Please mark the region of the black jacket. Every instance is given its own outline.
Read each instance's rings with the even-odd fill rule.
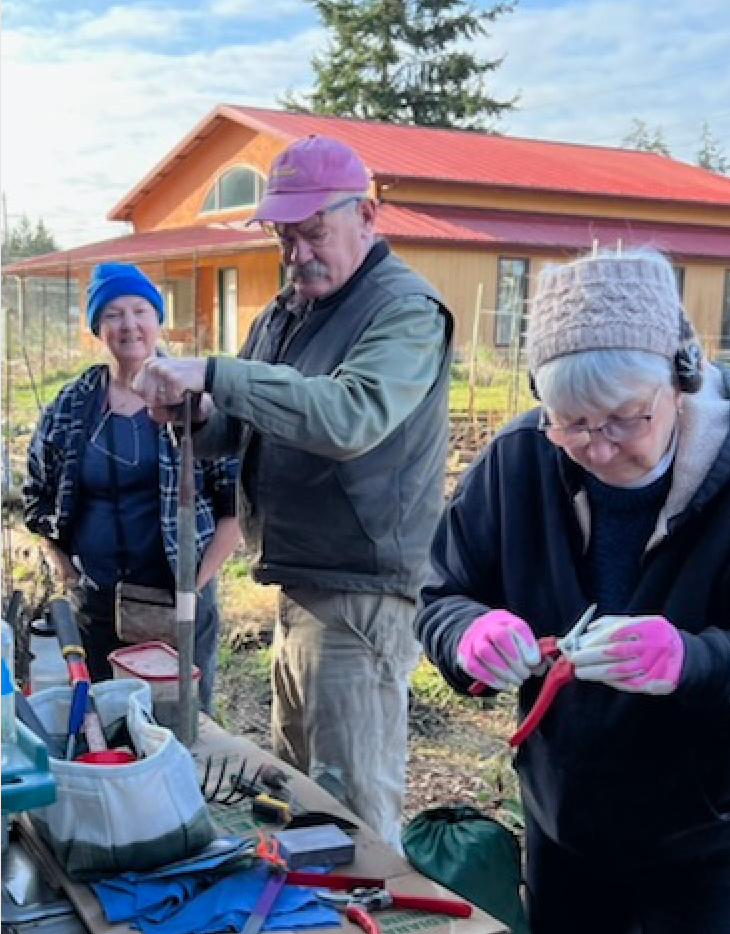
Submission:
[[[663,614],[680,629],[687,651],[679,688],[667,697],[625,693],[596,683],[572,681],[559,692],[538,729],[521,746],[516,758],[525,806],[550,838],[578,853],[620,854],[624,859],[667,858],[720,849],[730,854],[730,431],[730,371],[713,369],[701,397],[687,397],[667,507],[644,558],[639,582],[622,614]],[[455,689],[464,693],[471,679],[459,669],[456,658],[457,641],[473,619],[490,608],[504,607],[524,618],[537,636],[565,633],[594,599],[588,583],[585,528],[579,523],[580,470],[536,428],[537,414],[533,409],[504,428],[465,473],[439,526],[433,549],[431,574],[421,594],[416,630],[427,654]],[[531,707],[542,681],[531,677],[520,691],[520,717]]]

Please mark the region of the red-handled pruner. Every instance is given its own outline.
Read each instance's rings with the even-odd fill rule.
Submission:
[[[418,910],[458,917],[466,918],[471,916],[473,909],[471,904],[460,899],[434,897],[396,893],[383,888],[356,888],[346,892],[319,891],[316,895],[322,903],[343,912],[347,918],[368,934],[380,934],[380,927],[370,912],[389,908]]]
[[[518,728],[509,739],[509,746],[518,746],[539,724],[560,688],[573,677],[575,669],[569,655],[577,646],[579,639],[592,619],[597,609],[597,605],[593,604],[583,613],[578,621],[564,637],[549,636],[538,639],[542,661],[546,661],[549,667],[536,701]]]

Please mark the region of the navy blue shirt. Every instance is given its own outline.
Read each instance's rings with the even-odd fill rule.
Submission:
[[[164,550],[160,528],[158,427],[149,417],[145,407],[129,417],[106,410],[101,416],[84,449],[79,490],[79,500],[72,536],[72,553],[79,556],[86,573],[101,586],[112,586],[122,578],[137,584],[173,587],[174,582]]]
[[[672,471],[668,470],[647,486],[635,488],[617,487],[606,484],[587,471],[582,472],[591,510],[591,535],[587,556],[589,573],[595,598],[598,603],[598,615],[624,612],[644,573],[642,560],[648,540],[656,524],[657,518],[671,487]]]

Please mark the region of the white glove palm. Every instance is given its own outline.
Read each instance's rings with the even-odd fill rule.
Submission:
[[[580,680],[601,682],[622,691],[660,695],[672,693],[677,687],[684,660],[684,643],[677,628],[662,616],[605,616],[593,621],[579,641],[579,647],[570,653],[570,659],[575,668],[575,677]]]

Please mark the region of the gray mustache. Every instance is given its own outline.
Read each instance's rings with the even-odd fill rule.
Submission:
[[[298,264],[290,267],[290,278],[295,278],[305,281],[326,276],[327,270],[323,264],[316,260],[310,260],[309,262],[300,265]]]

